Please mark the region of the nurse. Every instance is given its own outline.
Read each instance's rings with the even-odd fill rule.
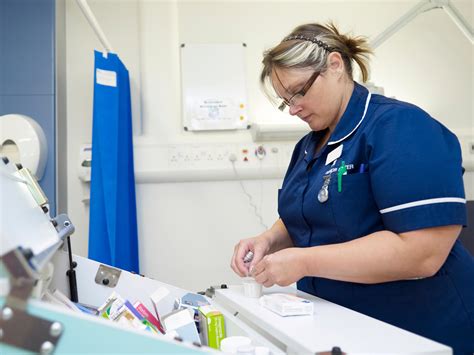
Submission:
[[[455,135],[421,109],[411,104],[373,94],[353,80],[353,64],[358,63],[364,82],[368,77],[368,56],[372,53],[365,38],[342,35],[334,25],[307,24],[298,27],[276,46],[264,54],[261,81],[267,94],[281,100],[279,108],[297,116],[308,124],[312,131],[297,143],[279,194],[278,205],[279,218],[271,228],[260,235],[240,241],[235,247],[231,263],[233,270],[242,277],[249,271],[257,281],[267,287],[274,285],[286,286],[296,282],[299,289],[450,346],[459,354],[474,352],[474,259],[457,238],[466,220],[466,203],[463,186],[460,145]],[[254,254],[253,262],[245,264],[244,257],[251,250]]]

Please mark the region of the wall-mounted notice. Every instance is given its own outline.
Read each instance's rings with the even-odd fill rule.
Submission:
[[[196,131],[203,130],[215,130],[248,129],[248,123],[246,97],[244,55],[245,45],[241,44],[181,44],[181,51],[182,103],[183,123],[184,129]]]

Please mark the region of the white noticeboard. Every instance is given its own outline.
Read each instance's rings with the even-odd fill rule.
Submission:
[[[181,51],[182,103],[183,123],[184,129],[193,131],[210,130],[249,129],[247,112],[245,79],[244,56],[245,44],[181,44]]]

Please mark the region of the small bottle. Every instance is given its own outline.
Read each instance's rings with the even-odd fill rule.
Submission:
[[[255,349],[255,355],[270,355],[270,349],[268,347],[262,346],[256,346]]]
[[[245,277],[243,278],[244,294],[245,296],[253,298],[259,298],[262,294],[262,285],[257,283],[255,279],[252,277]]]
[[[255,355],[255,347],[251,345],[243,345],[239,347],[238,346],[236,354],[243,355]]]
[[[222,339],[220,346],[220,350],[225,353],[232,354],[236,354],[238,349],[241,347],[246,346],[251,344],[251,339],[247,337],[241,336],[233,336]]]
[[[245,262],[243,263],[248,263],[252,261],[253,259],[254,253],[251,251],[249,251],[245,256],[243,260]]]

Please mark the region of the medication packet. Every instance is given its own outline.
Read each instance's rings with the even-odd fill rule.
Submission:
[[[313,315],[313,303],[310,301],[292,294],[276,293],[262,296],[259,300],[259,304],[282,316]]]

